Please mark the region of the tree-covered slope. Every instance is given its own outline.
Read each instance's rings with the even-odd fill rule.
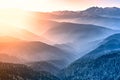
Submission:
[[[17,64],[5,63],[0,63],[0,80],[60,80],[58,78],[46,72],[37,72],[26,66],[21,64]]]

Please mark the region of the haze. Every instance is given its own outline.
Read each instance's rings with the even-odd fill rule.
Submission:
[[[0,8],[18,8],[26,10],[39,11],[45,12],[47,11],[51,11],[66,10],[75,10],[73,11],[79,10],[83,10],[87,8],[92,6],[107,7],[113,7],[111,6],[119,7],[120,1],[120,0],[0,0]]]

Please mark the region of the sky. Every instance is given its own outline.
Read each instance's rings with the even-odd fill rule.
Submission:
[[[28,10],[37,11],[41,11],[45,12],[50,11],[67,10],[72,10],[74,11],[79,10],[83,10],[89,7],[95,6],[104,7],[120,7],[120,0],[0,0],[0,8],[18,8]]]
[[[47,12],[52,11],[67,10],[72,10],[74,11],[79,10],[83,10],[90,7],[94,6],[105,7],[120,7],[120,0],[0,0],[0,8],[18,8],[26,10],[39,11]]]

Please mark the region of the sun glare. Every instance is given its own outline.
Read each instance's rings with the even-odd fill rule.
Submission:
[[[13,29],[14,27],[18,28],[16,27],[20,28],[24,28],[25,26],[24,27],[25,23],[25,22],[27,18],[26,19],[27,14],[28,13],[22,10],[16,9],[0,9],[0,34],[6,35],[7,34],[11,34],[9,33],[13,31],[11,30],[15,30]]]

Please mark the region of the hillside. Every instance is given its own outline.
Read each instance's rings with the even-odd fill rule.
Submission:
[[[37,72],[26,66],[21,64],[14,64],[4,63],[0,63],[0,80],[60,80],[58,78],[46,72]]]

